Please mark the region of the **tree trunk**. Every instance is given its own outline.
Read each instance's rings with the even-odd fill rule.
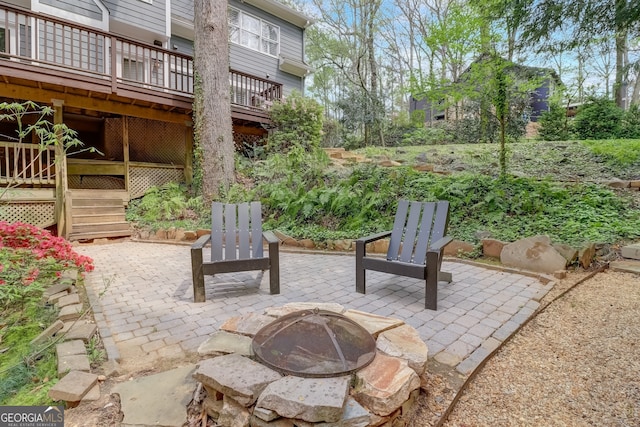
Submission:
[[[219,0],[194,0],[195,25],[194,62],[197,84],[194,102],[194,112],[196,140],[200,146],[202,154],[201,165],[203,177],[202,189],[204,200],[208,202],[217,197],[222,189],[227,189],[234,180],[234,144],[233,140],[230,101],[228,40],[227,2]]]
[[[626,65],[625,60],[627,53],[627,43],[628,27],[624,22],[626,18],[627,10],[627,0],[615,0],[616,14],[615,36],[616,54],[616,71],[614,87],[614,92],[616,105],[621,108],[625,109],[626,87],[625,77],[626,75]]]
[[[626,34],[618,34],[616,37],[616,73],[615,77],[614,90],[616,105],[621,108],[625,108],[626,89],[625,78],[625,61],[624,61],[626,54]]]

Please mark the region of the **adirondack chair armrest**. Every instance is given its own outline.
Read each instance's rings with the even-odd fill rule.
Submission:
[[[439,252],[448,244],[453,240],[453,238],[449,236],[445,236],[435,242],[429,247],[428,252]]]
[[[393,231],[384,231],[386,232],[382,232],[371,235],[366,237],[360,238],[356,240],[356,244],[360,243],[360,244],[364,243],[365,245],[372,242],[385,238],[391,235]]]
[[[202,250],[204,246],[208,243],[211,238],[211,234],[206,234],[197,239],[198,240],[191,245],[192,250]]]
[[[279,240],[275,234],[271,231],[263,231],[263,238],[269,245],[274,244],[278,244]]]

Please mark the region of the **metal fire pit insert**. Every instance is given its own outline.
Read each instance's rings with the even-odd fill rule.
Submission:
[[[375,358],[376,342],[372,335],[360,325],[343,315],[325,310],[314,309],[298,311],[281,317],[261,329],[254,337],[252,343],[253,351],[257,359],[266,365],[282,373],[305,377],[332,377],[345,375],[367,366]]]

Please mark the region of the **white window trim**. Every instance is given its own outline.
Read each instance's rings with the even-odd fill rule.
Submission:
[[[109,30],[109,12],[101,1],[94,0],[94,2],[102,12],[102,20],[98,20],[80,15],[41,3],[39,0],[31,0],[31,10],[35,12],[48,14],[60,18],[66,19],[78,23],[89,26],[108,32]]]
[[[246,12],[240,9],[228,5],[228,10],[233,10],[239,13],[240,18],[240,22],[242,22],[241,15],[246,15],[251,17],[260,21],[261,25],[260,38],[260,45],[262,48],[262,41],[264,40],[262,36],[262,25],[267,24],[273,27],[277,28],[278,33],[277,48],[277,52],[273,54],[249,47],[242,44],[238,42],[233,42],[230,38],[229,42],[234,44],[271,57],[279,58],[281,43],[281,35],[280,26],[276,25],[269,21],[263,19],[255,15]],[[239,28],[241,33],[243,30],[241,24]],[[270,38],[268,41],[273,42]],[[241,41],[241,34],[239,38]]]

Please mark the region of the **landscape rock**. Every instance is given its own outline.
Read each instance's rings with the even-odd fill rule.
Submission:
[[[356,385],[353,391],[353,397],[361,404],[377,415],[386,416],[397,410],[409,397],[411,392],[420,387],[420,379],[413,369],[409,368],[407,361],[378,353],[371,364],[356,373]]]
[[[201,361],[193,376],[196,380],[232,398],[240,404],[247,407],[252,405],[267,385],[281,378],[281,374],[261,364],[241,355],[230,354]]]
[[[97,325],[93,323],[77,323],[72,325],[65,333],[65,339],[70,340],[81,340],[88,344],[91,339],[97,332]]]
[[[509,244],[504,247],[500,257],[501,263],[507,266],[528,270],[536,272],[552,274],[556,271],[565,269],[568,261],[551,245],[551,241],[548,236],[533,236]]]
[[[553,244],[552,246],[566,259],[568,264],[573,264],[578,258],[578,250],[566,244]]]
[[[220,330],[215,332],[204,342],[200,345],[197,351],[199,355],[204,356],[222,355],[225,354],[234,353],[246,356],[252,356],[251,345],[252,339],[249,337]]]
[[[387,355],[400,358],[407,360],[410,367],[420,376],[426,371],[428,356],[428,347],[422,339],[417,331],[411,326],[406,324],[381,333],[376,342],[377,349]]]
[[[503,249],[509,242],[500,241],[500,240],[488,238],[482,239],[483,255],[488,257],[499,258]]]
[[[297,418],[310,422],[337,422],[342,418],[344,405],[348,395],[350,380],[349,376],[327,378],[305,378],[293,376],[286,376],[268,385],[258,399],[256,406],[275,411],[281,416],[289,418]]]
[[[79,402],[97,383],[97,375],[80,371],[71,371],[59,381],[49,390],[48,395],[52,400],[58,401]]]
[[[69,279],[64,280],[57,280],[59,281],[48,288],[43,292],[43,297],[47,299],[53,295],[64,292],[68,293],[70,289],[73,285],[73,281]]]
[[[249,427],[249,421],[251,416],[248,410],[244,406],[225,395],[218,420],[219,425],[227,427]]]
[[[64,321],[75,320],[79,318],[83,310],[83,304],[74,304],[63,307],[60,311],[58,315],[58,319],[64,322]]]
[[[61,378],[71,371],[78,371],[89,372],[91,371],[90,362],[86,354],[78,354],[76,355],[68,355],[58,358],[58,377]]]
[[[56,354],[59,359],[64,356],[73,355],[86,354],[86,348],[84,342],[80,340],[70,340],[72,341],[67,341],[60,343],[56,345]]]
[[[474,252],[475,246],[469,243],[463,241],[457,240],[453,240],[445,246],[444,251],[444,256],[457,256],[461,254]]]
[[[584,268],[588,268],[591,264],[595,256],[596,252],[595,244],[592,243],[585,246],[580,249],[578,253],[578,258],[580,265]]]
[[[44,343],[64,327],[64,323],[60,320],[57,320],[53,323],[31,341],[31,345],[38,345]]]
[[[630,259],[633,259],[640,260],[640,243],[636,243],[634,244],[633,244],[622,247],[621,252],[622,257]]]
[[[265,315],[253,313],[248,313],[241,316],[237,316],[229,319],[219,328],[222,330],[248,336],[253,336],[263,327],[272,322],[274,319]]]
[[[612,188],[626,188],[630,187],[630,181],[627,181],[618,179],[614,179],[604,183],[606,185]]]
[[[345,312],[344,315],[357,323],[369,332],[375,338],[377,338],[379,334],[387,330],[400,326],[404,324],[402,320],[395,318],[387,317],[352,309]]]

